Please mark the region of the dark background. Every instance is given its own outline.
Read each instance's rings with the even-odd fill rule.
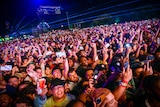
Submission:
[[[159,18],[160,14],[160,5],[158,0],[152,0],[148,1],[144,0],[116,0],[1,0],[0,3],[0,36],[5,36],[3,35],[8,34],[17,31],[26,29],[35,26],[40,22],[43,20],[49,22],[67,18],[66,17],[66,12],[68,12],[69,16],[70,17],[76,15],[82,14],[83,13],[90,12],[89,14],[80,16],[70,19],[71,22],[76,23],[73,21],[81,20],[84,18],[91,17],[96,16],[100,15],[101,14],[106,14],[111,13],[109,16],[123,16],[120,21],[128,20],[126,21],[137,19],[135,20],[140,20],[150,18]],[[38,16],[37,13],[37,8],[42,5],[43,6],[61,6],[61,15],[52,15]],[[112,12],[129,10],[127,9],[132,9],[128,12],[129,11],[117,13],[111,14],[113,13]],[[132,13],[132,17],[126,17],[126,14],[128,14]],[[140,10],[131,10],[138,7],[142,7]],[[66,22],[67,20],[62,21],[64,22],[58,22],[59,25],[60,24]],[[148,12],[144,12],[138,13],[138,11],[147,11]],[[93,11],[101,9],[101,11],[93,12]],[[136,13],[135,17],[133,17],[134,11]],[[121,4],[126,3],[126,6]],[[149,6],[146,8],[143,6]],[[107,8],[108,6],[108,9],[104,9],[102,8]],[[53,27],[56,23],[53,23]],[[127,3],[127,2],[132,2],[128,4]],[[8,22],[8,26],[6,25]],[[145,14],[148,13],[150,14]]]

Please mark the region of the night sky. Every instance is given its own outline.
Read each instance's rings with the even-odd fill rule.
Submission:
[[[77,13],[82,11],[82,13],[87,11],[94,10],[92,9],[96,7],[94,6],[99,6],[100,9],[102,4],[106,4],[105,7],[109,6],[113,6],[122,3],[122,0],[0,0],[0,36],[6,34],[7,30],[5,23],[7,22],[9,25],[9,30],[10,30],[12,26],[12,30],[18,29],[22,27],[26,24],[29,24],[29,27],[35,26],[36,23],[39,23],[39,21],[37,13],[37,8],[42,5],[45,6],[61,6],[62,8],[62,14],[65,14],[65,12],[69,12],[69,14],[72,14]],[[153,0],[149,2],[138,0],[137,1],[136,3],[133,3],[133,8],[139,6],[141,6],[145,4],[155,4],[159,3],[158,0]],[[129,1],[131,0],[123,0],[123,3]],[[130,7],[124,6],[126,7],[122,8],[123,10],[128,8]],[[56,20],[56,16],[52,16],[54,17],[52,18]],[[110,11],[112,11],[111,9]],[[104,8],[104,5],[103,6]]]

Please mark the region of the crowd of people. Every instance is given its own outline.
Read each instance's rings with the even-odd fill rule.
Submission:
[[[64,30],[52,30],[46,33],[41,34],[37,37],[24,39],[16,39],[6,42],[0,44],[0,106],[3,107],[160,107],[160,33],[160,19],[147,19],[149,20],[133,21],[122,23],[108,25],[104,25],[80,29]]]

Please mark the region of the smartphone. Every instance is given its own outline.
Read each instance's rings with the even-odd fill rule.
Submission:
[[[79,48],[80,50],[84,50],[84,49],[81,45]]]
[[[148,25],[147,28],[151,28],[151,25]]]
[[[42,94],[43,90],[46,86],[45,83],[46,85],[46,79],[42,78],[38,80],[37,85],[37,90],[38,94]]]
[[[125,47],[127,48],[131,47],[130,43],[125,44]]]
[[[124,68],[127,69],[127,68],[129,64],[130,63],[126,62],[124,64]]]
[[[94,82],[95,83],[96,82],[98,75],[99,71],[96,69],[95,71],[94,69],[94,73],[93,75],[94,77],[93,76]]]
[[[42,94],[42,89],[38,88],[37,91],[38,95]]]
[[[53,54],[52,53],[52,51],[48,51],[46,54],[46,56]]]
[[[104,45],[106,46],[105,47],[107,48],[111,45],[108,43]]]
[[[148,57],[147,55],[147,60],[154,60],[155,59],[153,55],[149,55]]]
[[[66,56],[65,52],[56,52],[56,56],[59,57],[65,57]]]
[[[11,71],[12,69],[12,65],[3,65],[5,66],[0,66],[0,71]]]
[[[98,75],[94,75],[94,81],[97,80]]]

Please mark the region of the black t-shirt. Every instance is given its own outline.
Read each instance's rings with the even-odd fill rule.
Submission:
[[[146,60],[147,56],[148,55],[139,55],[139,57],[138,57],[140,61],[142,61]]]
[[[138,97],[134,99],[134,107],[147,107],[145,103],[146,95],[145,94],[143,95]]]
[[[82,77],[85,77],[85,73],[86,69],[82,66],[81,65],[76,69],[76,74],[77,72],[78,76]]]

